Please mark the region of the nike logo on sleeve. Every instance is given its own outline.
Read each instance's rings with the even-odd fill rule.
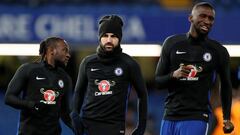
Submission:
[[[43,80],[47,78],[44,78],[36,76],[36,80]]]
[[[91,68],[92,73],[94,71],[100,70],[101,69]]]
[[[188,52],[186,52],[177,50],[176,53],[177,54],[184,54]]]

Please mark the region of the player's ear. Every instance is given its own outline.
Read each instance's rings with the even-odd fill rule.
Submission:
[[[193,15],[191,13],[188,18],[189,22],[192,23],[193,21]]]
[[[53,48],[53,54],[54,56],[57,52],[56,48]]]

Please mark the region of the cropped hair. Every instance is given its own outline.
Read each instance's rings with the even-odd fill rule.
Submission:
[[[193,7],[192,10],[193,10],[199,7],[208,7],[212,9],[213,11],[214,9],[213,5],[208,2],[198,2],[200,3],[196,3]]]

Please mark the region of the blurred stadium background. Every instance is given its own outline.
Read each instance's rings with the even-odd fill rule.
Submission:
[[[165,38],[170,35],[180,33],[184,33],[188,31],[190,25],[187,18],[193,3],[201,1],[199,0],[0,0],[0,46],[7,43],[20,43],[25,44],[34,43],[38,43],[43,39],[50,36],[59,36],[64,38],[70,44],[72,57],[68,66],[67,71],[73,79],[74,84],[77,76],[77,70],[82,58],[91,53],[94,53],[98,43],[97,30],[97,20],[102,16],[108,14],[118,14],[123,18],[125,23],[124,27],[122,44],[144,44],[147,50],[149,44],[162,44]],[[240,29],[240,0],[209,0],[216,8],[216,19],[215,24],[210,34],[210,36],[224,44],[231,45],[240,46],[240,37],[239,33]],[[20,64],[38,59],[34,56],[9,56],[0,54],[0,135],[12,135],[16,134],[18,122],[18,111],[9,107],[4,104],[3,100],[7,85]],[[147,130],[145,135],[159,135],[160,122],[163,112],[163,108],[166,91],[159,91],[154,88],[154,73],[159,56],[146,57],[145,55],[138,57],[134,57],[140,64],[148,87],[149,95],[149,112]],[[130,97],[129,110],[127,116],[127,131],[133,130],[136,120],[136,96],[133,90]],[[231,63],[232,81],[234,90],[239,89],[240,79],[240,57],[231,57]],[[72,132],[63,125],[63,135],[70,135]],[[240,49],[234,51],[238,51],[240,55]]]

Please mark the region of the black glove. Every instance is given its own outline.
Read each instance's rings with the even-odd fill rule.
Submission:
[[[146,121],[140,121],[138,124],[138,125],[133,131],[131,134],[132,135],[144,135],[145,130],[146,126]]]
[[[224,120],[223,125],[224,123],[223,129],[224,133],[229,134],[227,133],[231,133],[234,129],[234,126],[230,120]]]
[[[72,120],[72,123],[75,135],[83,135],[83,126],[82,126],[80,117],[78,113],[76,112],[72,112],[71,111],[70,116]]]

